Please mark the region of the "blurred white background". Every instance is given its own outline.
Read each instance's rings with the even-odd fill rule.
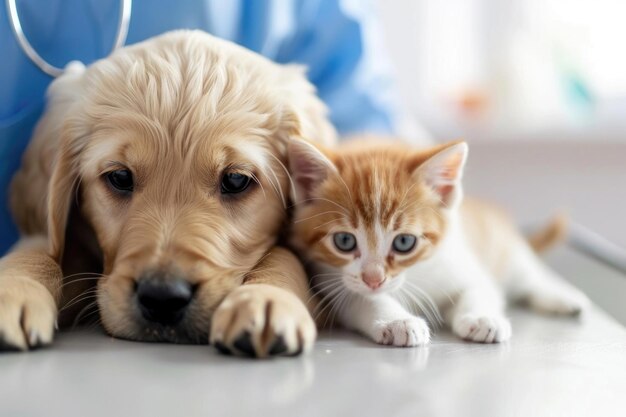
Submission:
[[[387,51],[395,68],[399,90],[410,113],[439,141],[463,137],[471,144],[465,184],[468,194],[496,202],[509,210],[520,225],[536,225],[557,211],[565,211],[576,222],[626,248],[626,186],[626,47],[626,0],[376,0]],[[626,305],[623,300],[626,289],[624,276],[562,246],[548,258],[553,267],[584,290],[602,307],[626,324]]]
[[[626,141],[626,57],[624,45],[626,41],[626,1],[618,0],[376,0],[387,47],[396,70],[400,90],[409,109],[436,137],[465,137],[471,140],[548,139],[577,139],[593,141]]]

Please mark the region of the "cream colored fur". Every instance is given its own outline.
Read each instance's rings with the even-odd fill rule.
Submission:
[[[268,355],[273,342],[281,337],[287,345],[286,354],[310,349],[315,337],[315,327],[305,305],[309,298],[306,278],[298,261],[288,250],[276,247],[276,238],[284,222],[290,186],[285,164],[286,143],[290,137],[303,136],[318,142],[334,142],[335,132],[326,119],[326,110],[299,67],[282,67],[238,46],[201,32],[182,31],[169,33],[123,49],[85,69],[76,63],[49,87],[47,107],[12,184],[11,205],[23,238],[0,262],[0,336],[6,346],[25,350],[51,341],[59,310],[61,322],[72,323],[79,313],[97,305],[103,326],[112,335],[129,339],[207,343],[208,337],[237,353],[235,338],[249,331],[257,357]],[[175,270],[199,288],[183,327],[165,332],[151,328],[139,317],[132,292],[137,276],[148,269]],[[254,177],[257,184],[238,199],[227,200],[218,192],[222,173],[234,169]],[[121,167],[130,169],[138,184],[128,200],[114,194],[104,179],[107,171]]]

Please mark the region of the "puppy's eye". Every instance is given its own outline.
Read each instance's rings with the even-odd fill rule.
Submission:
[[[345,252],[350,252],[356,249],[357,243],[356,238],[353,234],[345,232],[341,232],[334,234],[333,239],[335,245],[340,251]]]
[[[399,234],[394,238],[392,246],[395,251],[399,253],[405,253],[409,252],[414,249],[417,243],[417,237],[413,235],[409,234]]]
[[[240,173],[225,173],[222,178],[221,185],[221,194],[233,194],[242,192],[247,189],[251,182],[251,177],[245,175]]]
[[[112,171],[105,175],[109,183],[115,190],[120,191],[125,193],[129,193],[133,191],[134,185],[132,173],[126,169],[121,169]]]

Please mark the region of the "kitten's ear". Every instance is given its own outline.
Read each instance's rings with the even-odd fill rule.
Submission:
[[[330,173],[336,169],[333,163],[319,150],[314,146],[301,138],[294,138],[288,142],[288,150],[289,170],[291,174],[296,195],[292,195],[293,201],[298,203],[310,199],[313,191],[327,178]]]
[[[425,160],[414,170],[414,175],[427,184],[438,194],[444,206],[450,208],[455,206],[462,200],[462,187],[461,183],[464,167],[468,152],[468,145],[464,142],[452,142],[441,147],[435,148],[433,154],[427,155]]]

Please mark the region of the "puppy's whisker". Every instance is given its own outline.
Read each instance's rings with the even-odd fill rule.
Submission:
[[[257,184],[259,184],[260,187],[264,196],[264,200],[267,200],[267,195],[264,188],[262,183],[255,174],[251,173],[250,174],[250,175]]]
[[[280,198],[282,203],[285,210],[287,209],[287,201],[280,185],[280,182],[277,175],[273,168],[268,167],[269,172],[271,173],[274,179],[275,183],[274,190],[275,188],[276,193]],[[267,177],[269,181],[269,176],[267,176]]]
[[[294,182],[287,168],[277,157],[270,153],[269,155],[281,166],[285,173],[288,179],[290,186],[290,191],[291,195],[295,195],[295,187]]]
[[[91,325],[90,326],[89,328],[91,328],[93,324],[94,323],[87,323],[87,318],[91,317],[95,314],[99,313],[99,308],[98,310],[97,308],[83,316],[81,320],[86,323]],[[98,316],[98,320],[96,320],[96,322],[100,322],[101,320]]]
[[[63,305],[63,307],[58,311],[60,312],[64,311],[72,306],[89,299],[95,297],[97,297],[98,290],[99,289],[95,288],[94,289],[90,289],[81,293],[73,298]]]
[[[96,307],[97,310],[97,300],[95,300],[87,305],[78,313],[73,322],[71,329],[74,330],[76,326],[79,322],[83,314],[88,310],[95,307]]]
[[[272,174],[273,176],[276,181],[275,183],[271,176],[266,173],[264,173],[264,175],[268,182],[272,187],[276,195],[280,197],[284,207],[286,210],[286,203],[281,189],[280,191],[280,183],[279,183],[277,178],[275,175],[274,171],[268,168],[267,170],[269,170]]]
[[[101,276],[86,277],[78,279],[71,280],[63,283],[60,288],[60,289],[64,289],[65,287],[69,285],[87,281],[96,281],[106,276],[102,275],[99,275]]]

